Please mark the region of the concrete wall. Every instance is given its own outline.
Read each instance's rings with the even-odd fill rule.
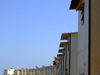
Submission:
[[[84,13],[84,23],[85,24],[81,25],[81,11],[79,11],[79,15],[78,26],[78,74],[83,73],[85,73],[85,75],[88,75],[88,39],[89,33],[88,35],[89,31],[88,33],[89,29],[88,31],[89,27],[88,29],[89,25],[89,13],[88,15],[89,11],[89,0],[83,0],[85,4]],[[97,1],[98,0],[96,0],[96,1]]]
[[[91,75],[96,75],[100,74],[100,0],[91,0]]]
[[[70,59],[71,57],[70,62],[70,75],[78,75],[77,71],[78,73],[78,55],[77,57],[78,49],[78,34],[77,33],[75,34],[71,34],[71,53],[70,57],[71,55]]]

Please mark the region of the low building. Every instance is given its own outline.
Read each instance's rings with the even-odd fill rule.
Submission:
[[[15,69],[15,74],[13,75],[35,75],[35,71],[36,73],[35,69],[17,69],[16,71]]]
[[[14,75],[57,75],[57,66],[43,66],[45,67],[38,68],[38,67],[35,69],[16,69]]]
[[[12,68],[10,69],[4,69],[4,71],[3,75],[14,75],[14,69]]]

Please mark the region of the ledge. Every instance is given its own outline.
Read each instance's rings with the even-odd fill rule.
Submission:
[[[70,34],[75,34],[79,32],[72,32],[70,33],[62,33],[61,38],[61,40],[68,40]]]
[[[68,45],[68,42],[60,42],[59,48],[60,47],[65,47],[67,43]]]
[[[70,9],[76,9],[80,0],[72,0],[71,3],[69,10]]]
[[[58,53],[63,53],[64,49],[60,49],[59,48]]]
[[[63,55],[64,54],[57,54],[57,59],[60,60]]]
[[[86,4],[82,1],[84,0],[72,0],[71,2],[70,9],[75,9],[76,11],[81,10],[82,10],[82,9],[85,5]]]
[[[57,54],[57,57],[60,57],[64,54]]]
[[[79,3],[79,4],[76,9],[76,11],[81,10],[82,10],[83,7],[84,9],[85,3],[84,4],[83,0],[81,0]]]

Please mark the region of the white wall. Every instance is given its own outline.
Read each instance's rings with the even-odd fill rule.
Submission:
[[[89,29],[88,26],[89,28],[89,0],[84,0],[85,4],[84,13],[84,23],[85,24],[81,25],[81,11],[79,11],[79,18],[78,22],[79,20],[78,27],[78,74],[83,73],[85,73],[85,75],[88,75],[88,37],[89,33],[88,35],[89,31],[88,33]]]
[[[14,74],[14,69],[8,69],[8,71],[7,69],[8,73],[6,73],[11,75]]]

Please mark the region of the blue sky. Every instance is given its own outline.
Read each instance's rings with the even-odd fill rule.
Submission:
[[[40,67],[43,65],[47,66],[48,65],[52,64],[53,59],[54,61],[54,56],[56,56],[58,52],[59,46],[61,40],[60,39],[62,33],[70,32],[74,32],[78,31],[78,13],[74,10],[69,10],[69,8],[71,0],[0,0],[0,75],[4,74],[3,73],[3,69],[6,69],[12,67],[16,69],[23,68],[33,68],[36,66]]]

